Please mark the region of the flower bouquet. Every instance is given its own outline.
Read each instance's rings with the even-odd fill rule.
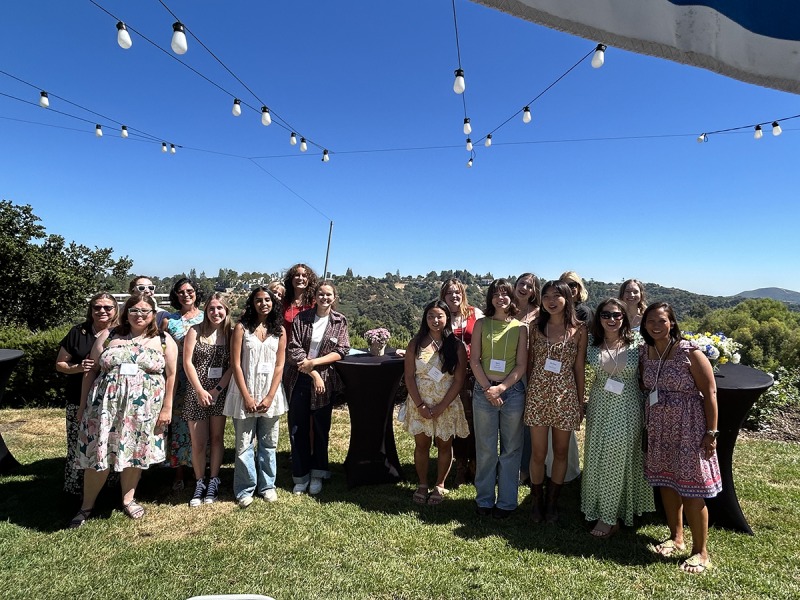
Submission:
[[[377,329],[372,329],[365,332],[364,337],[369,345],[370,353],[376,356],[384,355],[385,346],[389,339],[391,334],[386,328],[375,328]]]
[[[712,334],[708,332],[702,333],[697,333],[687,332],[682,335],[684,339],[695,342],[710,361],[715,373],[720,365],[730,362],[737,365],[741,359],[739,351],[743,345],[726,336],[720,332]]]

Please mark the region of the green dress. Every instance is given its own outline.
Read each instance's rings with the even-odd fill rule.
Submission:
[[[654,511],[653,490],[644,478],[644,455],[641,444],[644,416],[644,395],[638,385],[638,349],[632,345],[614,357],[603,347],[592,346],[591,341],[587,351],[587,363],[594,375],[586,415],[586,430],[584,446],[584,468],[581,484],[581,509],[588,521],[600,520],[613,525],[620,518],[627,527],[633,525],[633,516]],[[609,371],[615,372],[613,380],[623,383],[622,394],[604,389],[611,375]]]

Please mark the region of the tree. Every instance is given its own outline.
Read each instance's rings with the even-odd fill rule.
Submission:
[[[14,324],[23,325],[33,330],[53,327],[68,322],[85,311],[87,297],[98,290],[118,288],[133,263],[127,256],[114,261],[111,248],[89,248],[71,241],[68,245],[62,235],[48,235],[29,205],[20,206],[3,199],[0,203],[0,255],[3,259],[0,265],[0,293],[4,299],[0,306],[0,325]]]

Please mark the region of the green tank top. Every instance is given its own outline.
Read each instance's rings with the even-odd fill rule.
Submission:
[[[487,317],[483,319],[481,337],[481,364],[485,374],[491,381],[501,381],[516,367],[516,357],[521,324],[516,318],[508,322],[502,322]],[[491,370],[493,360],[505,362],[504,368],[500,370]]]

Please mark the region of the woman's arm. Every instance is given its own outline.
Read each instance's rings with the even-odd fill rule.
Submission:
[[[432,409],[425,405],[419,393],[418,387],[416,383],[416,351],[415,349],[416,335],[409,343],[406,349],[406,353],[404,359],[404,379],[408,392],[409,396],[416,406],[421,417],[426,418],[432,418]]]
[[[271,381],[270,387],[265,397],[261,399],[259,404],[258,409],[265,412],[269,409],[281,384],[285,362],[286,348],[286,338],[285,329],[281,326],[281,333],[277,350],[276,361]]]
[[[489,381],[483,370],[481,362],[481,346],[483,319],[478,319],[474,325],[470,347],[470,356],[469,363],[476,381],[484,390],[490,386]]]
[[[88,356],[80,362],[69,364],[72,362],[73,358],[66,349],[62,346],[59,350],[56,360],[55,368],[57,372],[68,374],[77,374],[85,372],[92,367],[91,358]]]
[[[525,375],[527,366],[528,338],[528,328],[520,324],[519,329],[519,337],[518,341],[515,366],[498,387],[502,387],[503,392],[511,387]]]
[[[287,360],[291,361],[294,364],[298,365],[307,358],[307,350],[303,347],[304,332],[305,334],[304,327],[299,315],[292,321],[292,335],[287,347]]]
[[[579,325],[576,332],[578,336],[577,344],[578,348],[573,368],[574,377],[575,381],[580,415],[582,421],[586,413],[584,405],[585,399],[585,368],[588,339],[588,334],[585,326]]]
[[[700,350],[695,348],[688,353],[690,364],[690,370],[697,388],[703,396],[707,431],[716,431],[718,426],[718,411],[716,382],[713,373],[713,369],[708,359]],[[716,447],[716,438],[707,433],[702,440],[701,446],[707,460],[711,457]]]
[[[231,366],[234,380],[242,396],[245,409],[246,412],[254,412],[256,409],[256,404],[249,391],[241,366],[241,358],[244,330],[242,324],[238,323],[235,328],[231,340]]]
[[[463,344],[459,342],[457,345],[458,361],[451,384],[441,402],[434,406],[431,411],[432,417],[436,417],[442,414],[458,396],[463,386],[466,375],[467,361],[466,350]]]
[[[183,364],[184,371],[197,396],[198,403],[202,406],[210,406],[213,401],[212,395],[208,391],[203,388],[193,362],[193,355],[197,340],[198,333],[196,325],[190,328],[185,337],[184,343]]]
[[[99,358],[103,351],[103,345],[109,333],[107,329],[99,335],[94,344],[90,353],[90,357],[92,364],[90,368],[84,372],[81,388],[81,398],[79,408],[77,415],[77,422],[80,423],[88,401],[88,395],[92,385],[99,373]]]
[[[164,353],[166,366],[165,371],[165,394],[162,408],[156,422],[156,426],[166,427],[171,422],[173,398],[176,383],[177,361],[178,352],[177,345],[171,336],[165,336],[164,341],[166,347]]]

